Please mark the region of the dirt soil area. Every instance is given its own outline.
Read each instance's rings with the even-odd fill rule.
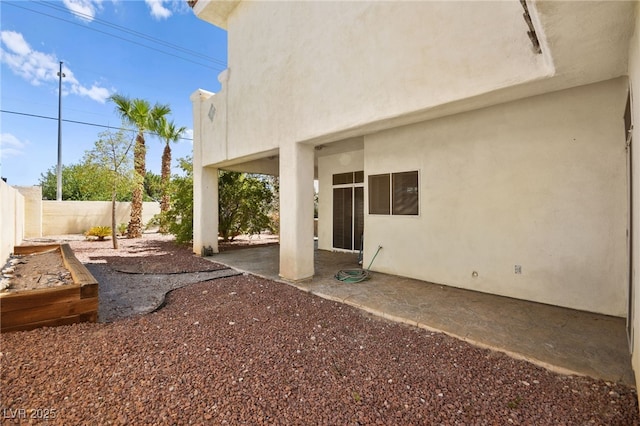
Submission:
[[[113,249],[113,242],[109,239],[102,241],[91,241],[79,238],[70,240],[69,244],[77,258],[84,264],[105,264],[115,271],[136,274],[174,274],[191,272],[213,271],[224,267],[193,254],[190,246],[176,244],[172,235],[152,234],[144,234],[143,238],[137,239],[120,238],[118,242],[119,246],[118,250]]]
[[[166,294],[175,289],[197,282],[202,282],[240,274],[226,266],[211,262],[193,254],[190,247],[176,244],[172,236],[146,232],[141,239],[120,238],[118,242],[119,248],[114,250],[112,241],[87,240],[82,235],[69,235],[29,240],[28,244],[68,243],[76,256],[87,268],[99,283],[99,303],[98,318],[100,322],[110,322],[133,315],[147,314],[159,308],[164,304]],[[267,238],[250,238],[244,237],[225,246],[244,247],[273,241]],[[34,280],[25,273],[18,279],[29,282]],[[56,267],[54,263],[55,259],[51,259],[51,268]]]
[[[165,306],[148,314],[128,316],[109,323],[88,323],[3,334],[0,350],[0,403],[5,423],[28,422],[54,424],[173,424],[368,425],[469,424],[584,425],[640,425],[636,390],[623,385],[585,377],[565,376],[497,352],[482,349],[442,334],[382,320],[351,307],[312,295],[285,284],[242,274],[189,284],[169,292]],[[173,272],[211,267],[167,239],[146,236],[141,240],[129,240],[118,252],[80,241],[73,249],[84,263],[131,270],[139,262],[138,271],[166,272],[165,278],[182,275]],[[147,275],[113,271],[115,277],[143,277]]]
[[[89,240],[81,235],[60,235],[26,240],[25,244],[33,245],[59,243],[68,243],[76,256],[89,270],[99,282],[99,322],[109,322],[129,316],[149,313],[163,306],[167,292],[187,285],[240,274],[234,270],[194,255],[190,246],[176,244],[173,237],[154,233],[145,233],[141,239],[118,238],[119,249],[115,250],[110,239],[100,241],[93,239]],[[16,291],[64,285],[73,283],[68,271],[64,267],[60,254],[55,251],[41,254],[19,257],[8,282],[10,286],[6,291]],[[234,241],[220,242],[220,251],[232,250],[256,246],[278,244],[277,236],[269,235],[239,236]]]
[[[83,235],[63,235],[29,239],[24,243],[35,245],[39,244],[68,243],[74,252],[75,256],[84,264],[107,264],[113,269],[121,272],[145,274],[171,274],[191,272],[213,271],[222,267],[193,254],[191,246],[176,244],[173,236],[154,233],[145,233],[141,239],[118,238],[119,249],[114,250],[112,241],[108,239],[102,241],[86,239]],[[278,237],[270,234],[251,236],[238,236],[233,241],[219,242],[219,251],[225,251],[254,247],[258,245],[271,245],[278,244]]]
[[[12,256],[10,262],[8,262],[3,271],[9,273],[3,274],[9,287],[2,291],[9,292],[14,292],[40,288],[47,288],[73,284],[73,280],[71,274],[64,266],[62,256],[59,250],[55,249],[46,252],[24,255]]]

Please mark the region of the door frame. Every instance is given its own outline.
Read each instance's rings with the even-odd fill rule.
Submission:
[[[628,280],[627,321],[626,328],[630,352],[633,352],[634,338],[634,329],[633,329],[635,314],[634,304],[635,292],[633,271],[634,273],[634,253],[633,249],[634,241],[633,237],[634,233],[633,222],[634,207],[633,190],[634,192],[633,147],[632,139],[633,131],[633,120],[631,96],[631,90],[629,90],[624,114],[625,136],[625,142],[627,178],[627,185],[628,221],[627,226]]]
[[[356,196],[355,198],[356,188],[362,188],[363,193],[362,212],[361,216],[362,216],[364,222],[364,177],[361,182],[355,182],[355,177],[356,173],[362,173],[363,177],[365,175],[362,171],[349,172],[354,174],[354,181],[350,183],[340,184],[332,184],[332,213],[334,210],[335,202],[334,189],[351,189],[351,243],[352,249],[347,249],[336,247],[333,237],[332,240],[332,250],[351,253],[360,251],[360,247],[356,247],[356,217],[357,219],[356,210]],[[333,214],[332,217],[332,233],[335,232],[335,228],[336,224],[333,220]],[[364,229],[364,223],[361,225]]]

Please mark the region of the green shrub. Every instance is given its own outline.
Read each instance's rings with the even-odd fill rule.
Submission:
[[[112,235],[112,231],[111,227],[105,226],[96,226],[98,227],[93,227],[83,234],[88,238],[86,239],[91,239],[88,237],[97,237],[98,241],[104,241],[106,236],[107,237]]]
[[[185,174],[181,176],[174,176],[171,183],[171,205],[169,211],[162,213],[154,218],[156,224],[168,224],[168,232],[176,237],[176,243],[186,244],[192,241],[193,237],[193,169],[191,157],[187,157],[178,159],[179,166]]]

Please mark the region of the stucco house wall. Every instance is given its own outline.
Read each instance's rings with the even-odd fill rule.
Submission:
[[[627,2],[602,2],[592,7],[576,7],[567,2],[528,2],[530,15],[537,27],[542,54],[533,54],[520,2],[227,2],[199,0],[194,11],[212,19],[208,12],[222,10],[224,17],[214,21],[228,29],[228,69],[218,76],[222,89],[202,106],[202,130],[211,137],[210,148],[203,152],[203,164],[217,164],[265,153],[276,153],[280,147],[303,141],[315,143],[331,142],[368,132],[438,117],[560,89],[610,79],[626,73],[626,48],[623,53],[612,47],[626,45],[628,36],[619,22],[620,16],[631,19],[634,4]],[[581,41],[595,34],[602,42],[598,45]]]
[[[638,274],[633,275],[634,293],[629,290],[629,264],[638,268],[638,149],[633,150],[633,218],[629,218],[629,183],[623,116],[629,84],[633,97],[634,141],[638,142],[640,82],[639,2],[596,1],[588,2],[525,1],[542,53],[533,49],[521,2],[266,2],[198,0],[193,9],[199,17],[228,30],[228,69],[218,77],[223,88],[216,94],[200,90],[192,95],[194,114],[194,252],[199,253],[201,244],[217,247],[217,170],[228,168],[248,171],[269,170],[280,175],[281,219],[280,276],[293,281],[313,276],[313,248],[312,189],[315,164],[320,187],[319,248],[331,249],[331,174],[358,170],[339,163],[341,158],[363,166],[366,187],[369,174],[418,170],[421,208],[417,217],[369,216],[365,203],[365,265],[380,244],[384,247],[373,266],[375,270],[406,275],[439,283],[626,317],[629,303],[640,313]],[[639,319],[630,315],[634,329],[631,338],[635,371],[640,371]],[[633,224],[633,259],[629,252],[627,230]],[[356,149],[347,141],[362,140]]]
[[[25,221],[25,205],[24,198],[17,190],[0,179],[0,264],[4,265],[4,263],[12,252],[15,245],[19,245],[22,241],[24,237]]]
[[[306,218],[313,161],[317,161],[320,190],[319,248],[331,249],[330,175],[343,169],[337,161],[344,151],[328,157],[318,150],[326,144],[334,148],[355,137],[363,138],[364,175],[398,171],[419,170],[422,199],[419,217],[382,217],[365,214],[365,259],[379,245],[386,247],[373,269],[452,285],[620,316],[626,316],[625,266],[630,261],[626,242],[627,180],[623,119],[629,64],[628,44],[637,20],[637,4],[618,2],[580,3],[526,2],[543,53],[533,52],[520,2],[220,2],[200,0],[193,10],[228,30],[229,69],[220,74],[221,91],[216,94],[200,90],[194,94],[194,139],[207,142],[194,144],[195,219],[194,252],[204,244],[216,245],[215,220],[203,212],[215,211],[218,168],[252,168],[278,156],[281,181],[281,268],[293,263],[291,279],[304,279],[313,274],[312,249],[305,236],[312,233],[312,218]],[[516,264],[522,267],[522,274],[513,274]],[[421,259],[433,260],[427,268]]]
[[[531,45],[522,18],[522,8],[518,2],[461,3],[453,6],[437,2],[254,2],[247,4],[241,1],[228,19],[229,69],[219,76],[223,89],[216,95],[215,148],[204,154],[213,163],[276,149],[281,145],[314,138],[338,131],[463,99],[548,76],[552,71],[551,59],[543,55],[531,54]],[[446,40],[440,30],[443,24],[448,26],[447,37],[455,33],[456,40]],[[461,49],[442,49],[444,43],[465,47]],[[385,86],[383,94],[371,88]],[[464,83],[470,79],[474,80],[472,85]],[[353,74],[359,78],[344,78]],[[486,28],[496,29],[488,34]],[[326,23],[332,24],[328,32]]]
[[[364,149],[318,157],[319,201],[319,249],[332,250],[332,174],[363,170],[366,175],[419,170],[419,216],[368,215],[368,186],[365,178],[365,264],[380,244],[384,249],[376,258],[373,270],[474,290],[618,316],[625,316],[627,309],[627,182],[623,116],[628,90],[628,78],[618,79],[524,99],[474,111],[388,130],[364,136]],[[515,265],[521,266],[521,273],[515,274]]]
[[[370,215],[365,207],[365,259],[371,258],[378,245],[384,246],[372,269],[453,286],[618,316],[626,315],[627,262],[626,243],[627,215],[627,191],[623,117],[627,94],[627,78],[614,80],[525,99],[466,113],[385,131],[364,137],[364,168],[366,175],[419,170],[419,216]],[[515,265],[521,265],[521,274],[515,274]]]

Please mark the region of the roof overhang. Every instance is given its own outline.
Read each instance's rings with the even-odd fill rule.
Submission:
[[[197,17],[225,30],[227,29],[227,21],[229,16],[237,6],[241,0],[198,0],[192,6],[193,11]]]

